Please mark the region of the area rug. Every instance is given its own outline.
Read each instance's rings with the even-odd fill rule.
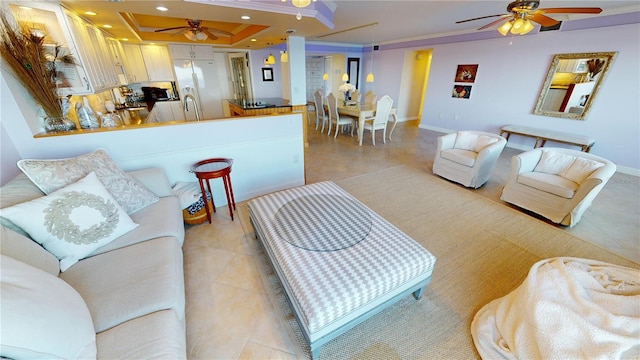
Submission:
[[[572,236],[550,225],[502,204],[490,200],[437,177],[407,166],[398,166],[340,181],[336,183],[421,244],[437,257],[431,283],[426,288],[420,301],[409,296],[326,344],[320,350],[319,359],[420,359],[435,358],[468,359],[479,358],[472,341],[470,325],[474,315],[485,304],[510,292],[524,280],[530,267],[541,259],[564,256],[592,259],[635,268],[639,265]],[[277,279],[253,232],[246,206],[239,206],[240,217],[248,239],[254,244],[258,254],[255,258],[269,296],[279,314],[280,320],[296,344],[299,358],[310,358],[308,349]]]

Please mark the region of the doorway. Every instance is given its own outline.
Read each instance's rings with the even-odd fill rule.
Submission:
[[[406,51],[404,61],[397,109],[399,118],[405,120],[420,120],[422,117],[423,106],[426,93],[432,55],[432,49],[424,49],[422,50],[410,50]]]
[[[252,87],[248,61],[248,53],[229,53],[228,55],[230,64],[231,76],[233,87],[234,99],[253,99],[252,91]]]

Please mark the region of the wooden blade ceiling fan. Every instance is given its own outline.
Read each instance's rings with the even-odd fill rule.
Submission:
[[[195,19],[185,19],[188,25],[186,26],[173,27],[156,30],[153,32],[161,32],[173,30],[180,30],[175,32],[171,36],[182,34],[189,39],[194,41],[199,40],[206,40],[208,37],[214,40],[219,37],[214,34],[216,33],[223,36],[233,36],[233,34],[229,32],[223,30],[205,27],[206,26],[202,26],[202,21]]]
[[[497,29],[502,35],[506,35],[511,29],[511,33],[523,35],[529,32],[534,28],[530,21],[536,22],[542,26],[547,27],[558,25],[561,22],[543,14],[599,14],[603,9],[596,7],[573,7],[551,8],[538,8],[541,1],[514,1],[508,4],[506,9],[508,13],[484,16],[480,17],[457,21],[456,24],[495,17],[500,18],[477,29],[482,30],[489,28],[502,22],[506,19],[509,19]]]

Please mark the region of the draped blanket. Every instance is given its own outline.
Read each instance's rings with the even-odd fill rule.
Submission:
[[[640,271],[594,260],[565,257],[540,260],[532,267],[523,283],[510,293],[487,304],[476,313],[471,325],[471,332],[476,348],[483,359],[591,359],[640,358]]]

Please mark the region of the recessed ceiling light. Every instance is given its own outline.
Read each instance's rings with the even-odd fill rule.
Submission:
[[[27,10],[32,10],[32,8],[27,6],[19,6],[20,9]]]
[[[96,12],[90,11],[86,11],[85,14],[86,15],[92,16],[96,16],[97,14]]]
[[[158,10],[161,11],[165,12],[163,11],[168,11],[169,9],[163,6],[159,6],[155,8]]]
[[[249,41],[254,42],[258,41],[256,40],[258,39],[253,38]]]
[[[246,20],[252,19],[251,18],[251,17],[247,15],[243,15],[242,14],[241,19]]]
[[[104,24],[103,27],[106,28],[112,28],[112,26],[108,24]]]
[[[125,41],[125,42],[130,40],[127,38],[122,38],[119,40],[124,41]]]

